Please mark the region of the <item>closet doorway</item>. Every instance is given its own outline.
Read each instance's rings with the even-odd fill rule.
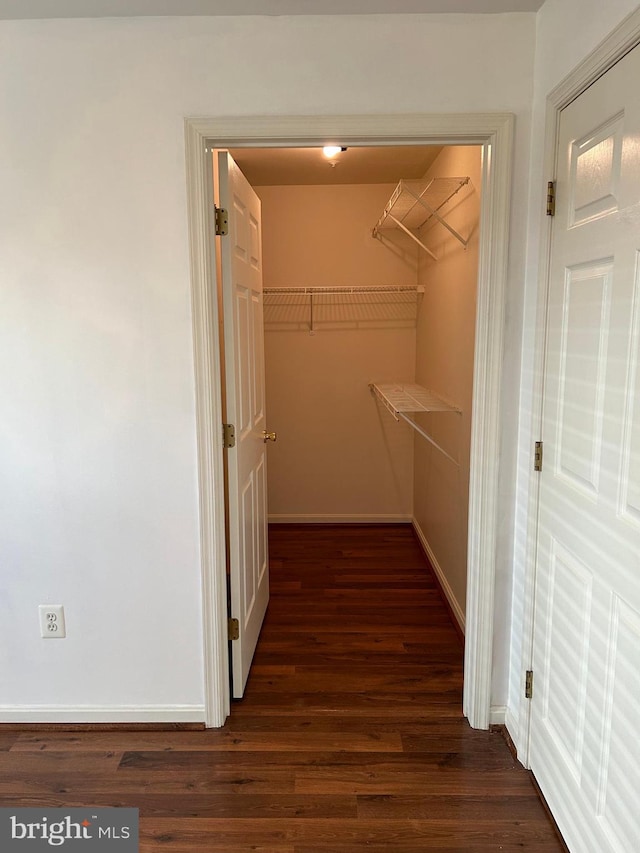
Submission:
[[[478,280],[469,513],[468,585],[467,589],[464,712],[473,727],[487,728],[490,722],[499,722],[491,706],[493,642],[500,649],[508,636],[508,613],[499,610],[495,624],[496,547],[499,517],[498,488],[500,465],[501,378],[507,274],[509,209],[514,130],[513,115],[505,113],[444,115],[430,114],[357,116],[262,116],[193,118],[185,120],[188,212],[191,264],[195,386],[197,414],[203,613],[205,721],[208,726],[222,726],[229,712],[228,646],[224,519],[223,461],[219,317],[215,292],[214,210],[211,195],[211,150],[244,147],[318,147],[331,138],[342,140],[346,146],[374,146],[423,144],[478,145],[482,148],[482,199]]]
[[[320,148],[231,148],[229,152],[261,201],[264,326],[267,421],[279,440],[268,447],[268,502],[270,523],[411,523],[435,571],[461,634],[465,627],[470,449],[478,264],[482,148],[478,146],[340,146],[329,156]]]

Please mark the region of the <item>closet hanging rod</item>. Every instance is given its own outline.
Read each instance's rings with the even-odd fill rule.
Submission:
[[[415,285],[382,285],[378,286],[352,286],[344,287],[334,286],[282,287],[264,287],[262,292],[266,295],[275,294],[327,294],[338,295],[361,294],[390,293],[424,293],[424,287]]]

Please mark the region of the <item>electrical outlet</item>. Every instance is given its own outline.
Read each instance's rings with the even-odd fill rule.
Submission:
[[[66,637],[66,632],[64,612],[64,607],[61,605],[53,605],[48,604],[39,606],[39,610],[41,637],[49,639],[52,638],[62,638]]]

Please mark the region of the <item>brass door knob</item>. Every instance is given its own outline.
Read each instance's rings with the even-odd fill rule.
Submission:
[[[265,443],[268,441],[276,442],[277,438],[277,436],[276,432],[269,432],[265,430],[263,430],[263,439]]]

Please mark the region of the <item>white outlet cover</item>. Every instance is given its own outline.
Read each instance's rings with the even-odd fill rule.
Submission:
[[[66,629],[63,605],[56,605],[47,604],[43,605],[39,605],[39,613],[41,637],[47,639],[62,638],[66,637]]]

